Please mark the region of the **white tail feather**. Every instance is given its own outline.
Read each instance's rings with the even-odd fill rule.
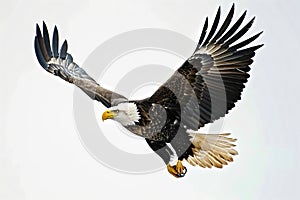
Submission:
[[[239,155],[237,151],[232,148],[236,146],[235,144],[232,144],[237,140],[229,137],[230,133],[216,134],[203,134],[190,130],[186,131],[191,137],[191,141],[195,148],[193,148],[193,156],[188,156],[187,162],[193,166],[198,165],[204,168],[208,167],[209,168],[213,167],[222,168],[223,166],[228,164],[228,162],[232,162],[233,160],[232,156]]]

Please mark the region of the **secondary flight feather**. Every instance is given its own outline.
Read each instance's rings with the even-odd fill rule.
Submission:
[[[106,89],[102,87],[80,67],[73,61],[73,57],[67,52],[68,44],[66,39],[59,50],[59,37],[57,27],[54,27],[51,45],[47,25],[43,23],[42,32],[37,24],[36,33],[34,44],[36,54],[39,64],[47,71],[78,87],[91,98],[100,102],[109,109],[102,114],[102,120],[112,119],[120,123],[134,134],[144,137],[150,148],[162,158],[166,165],[168,172],[176,177],[182,177],[188,172],[181,161],[186,160],[191,165],[211,168],[215,167],[220,168],[233,161],[233,156],[238,154],[234,148],[236,139],[230,138],[229,134],[203,134],[198,132],[199,128],[224,116],[234,107],[236,102],[241,99],[241,94],[249,77],[250,66],[253,62],[254,52],[263,45],[245,47],[259,37],[262,32],[256,34],[244,40],[240,40],[253,24],[254,18],[242,26],[244,20],[246,16],[246,11],[240,16],[236,22],[232,23],[234,12],[234,4],[220,27],[221,10],[220,6],[209,32],[208,28],[208,18],[206,18],[198,44],[194,52],[152,96],[141,100],[129,100],[122,95]],[[170,161],[174,153],[178,156],[177,165],[171,166]],[[173,147],[174,152],[170,149],[167,143]]]

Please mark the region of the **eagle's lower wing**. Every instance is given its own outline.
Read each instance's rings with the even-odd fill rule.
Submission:
[[[236,102],[240,99],[244,85],[249,77],[248,73],[250,69],[249,65],[253,62],[252,58],[255,54],[255,51],[263,45],[260,45],[241,49],[259,37],[261,32],[247,39],[233,45],[239,39],[247,32],[253,23],[254,18],[238,31],[245,17],[246,12],[229,28],[230,23],[232,19],[234,11],[234,4],[222,25],[216,33],[220,17],[220,7],[207,38],[206,36],[208,24],[207,18],[198,44],[194,53],[175,73],[171,78],[156,91],[150,99],[164,106],[169,108],[173,101],[170,97],[175,95],[181,107],[181,115],[185,115],[182,119],[184,124],[193,129],[202,127],[207,123],[211,122],[224,116],[228,111],[234,107]]]
[[[43,23],[43,36],[38,24],[36,30],[36,34],[34,43],[36,56],[40,64],[46,71],[59,77],[66,81],[75,85],[85,92],[88,96],[95,100],[100,101],[104,106],[109,107],[122,101],[126,101],[127,99],[121,95],[113,92],[102,87],[81,68],[74,62],[72,57],[67,51],[67,41],[65,40],[59,52],[59,44],[58,31],[55,25],[52,42],[52,49],[50,43],[49,34],[45,23]]]

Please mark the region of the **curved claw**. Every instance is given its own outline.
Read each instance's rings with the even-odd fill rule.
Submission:
[[[183,168],[181,171],[181,172],[177,170],[178,168],[178,166],[177,165],[171,166],[169,163],[167,166],[168,172],[172,175],[177,178],[181,178],[184,177],[187,172],[187,169],[184,165]]]
[[[180,173],[176,174],[176,177],[179,178],[184,177],[187,171],[187,169],[184,165],[184,170]]]

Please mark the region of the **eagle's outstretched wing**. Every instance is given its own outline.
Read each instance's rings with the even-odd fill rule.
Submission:
[[[192,129],[197,127],[200,128],[206,124],[222,117],[231,109],[234,107],[236,102],[241,98],[241,94],[245,84],[249,76],[248,72],[253,61],[252,59],[255,54],[255,51],[264,45],[259,45],[246,48],[244,47],[259,37],[262,32],[238,43],[237,41],[246,33],[254,22],[253,17],[246,25],[239,29],[246,15],[246,10],[242,15],[233,25],[229,28],[234,12],[234,4],[219,30],[217,32],[220,16],[220,6],[207,38],[206,35],[208,24],[208,17],[206,19],[200,39],[196,49],[192,56],[175,72],[173,76],[154,93],[150,98],[152,102],[160,104],[171,109],[169,106],[173,100],[168,97],[176,95],[181,107],[181,112],[187,113],[183,119],[181,119],[184,124]],[[198,116],[193,115],[198,112]]]
[[[62,79],[75,85],[85,92],[88,96],[95,100],[99,101],[107,107],[110,107],[122,101],[127,101],[127,99],[121,95],[113,92],[109,90],[103,88],[81,68],[74,62],[72,57],[67,51],[68,45],[66,39],[61,47],[59,52],[59,41],[58,32],[56,26],[55,26],[53,34],[52,44],[52,48],[51,50],[49,35],[47,28],[43,21],[43,36],[38,25],[36,25],[36,34],[34,42],[35,52],[38,60],[40,64],[44,69],[50,73],[60,77]]]

